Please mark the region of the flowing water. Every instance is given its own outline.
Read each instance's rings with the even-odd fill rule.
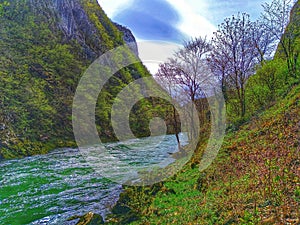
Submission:
[[[69,222],[65,221],[70,217],[76,215],[82,215],[90,211],[103,215],[107,214],[109,210],[117,200],[119,195],[122,190],[121,185],[114,183],[108,179],[101,176],[88,164],[78,149],[57,149],[46,155],[35,156],[21,159],[0,161],[0,224],[6,225],[13,224],[73,224],[77,221]],[[158,145],[157,141],[160,137],[152,137],[148,138],[131,140],[117,143],[106,144],[106,148],[113,155],[126,160],[128,165],[146,165],[156,164],[163,161],[166,165],[174,160],[169,153],[177,151],[175,136],[167,135],[163,139]],[[105,165],[113,167],[114,165]]]

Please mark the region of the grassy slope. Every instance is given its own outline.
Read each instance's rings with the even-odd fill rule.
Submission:
[[[244,126],[237,132],[227,134],[224,144],[221,149],[218,157],[205,173],[200,173],[197,167],[192,169],[192,163],[197,161],[199,153],[195,155],[194,160],[190,163],[175,177],[166,181],[160,191],[151,200],[146,198],[150,205],[146,206],[142,204],[130,205],[141,216],[140,220],[132,224],[289,224],[299,224],[300,213],[299,209],[300,197],[300,151],[300,86],[295,86],[287,97]],[[201,146],[198,152],[202,152],[205,146]]]

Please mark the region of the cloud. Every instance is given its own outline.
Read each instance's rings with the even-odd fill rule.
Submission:
[[[262,10],[261,6],[262,2],[261,0],[203,0],[121,0],[98,0],[100,4],[111,18],[117,22],[129,27],[138,38],[139,39],[152,39],[174,41],[179,42],[190,37],[202,36],[206,36],[210,37],[217,29],[217,25],[223,22],[224,19],[240,12],[245,12],[249,13],[252,19],[258,18],[259,14]],[[269,2],[272,0],[264,0]]]
[[[171,41],[179,43],[186,39],[186,35],[179,29],[178,29],[177,25],[180,21],[180,16],[177,10],[174,9],[173,6],[166,1],[158,0],[135,0],[123,10],[115,15],[113,18],[113,20],[129,27],[139,39]]]
[[[130,5],[133,1],[134,0],[98,0],[99,5],[101,6],[109,17],[112,18],[119,12],[123,10],[126,6]]]
[[[262,9],[261,4],[265,2],[271,2],[271,0],[263,0],[265,1],[257,0],[247,0],[249,1],[241,0],[206,0],[206,10],[201,14],[215,25],[217,25],[223,22],[225,18],[231,17],[231,16],[236,14],[239,12],[243,13],[243,12],[247,13],[251,16],[252,20],[254,20],[258,18]],[[188,0],[186,1],[190,1],[192,0]]]
[[[191,37],[206,36],[211,36],[214,31],[216,30],[216,26],[211,23],[204,15],[206,15],[208,8],[208,6],[205,1],[183,0],[165,0],[167,1],[176,9],[179,14],[181,18],[180,22],[177,25],[178,29],[179,29],[186,34]]]

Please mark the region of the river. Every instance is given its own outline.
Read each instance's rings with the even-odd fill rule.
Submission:
[[[76,215],[82,215],[90,211],[100,214],[105,217],[111,207],[113,206],[122,190],[121,186],[100,175],[86,161],[78,149],[69,149],[57,149],[48,154],[12,160],[4,160],[0,161],[0,225],[39,224],[73,224],[77,221],[69,222],[65,221],[70,217]],[[174,135],[166,135],[163,139],[160,137],[153,137],[130,140],[123,142],[105,144],[106,149],[112,154],[126,160],[129,165],[147,165],[156,164],[162,161],[171,163],[173,159],[170,154],[177,150],[177,143]],[[162,140],[157,146],[157,140]],[[182,136],[186,142],[186,137]]]

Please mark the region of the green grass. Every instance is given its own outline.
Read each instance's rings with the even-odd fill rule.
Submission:
[[[268,110],[257,116],[237,131],[228,133],[217,158],[207,170],[201,173],[196,166],[193,170],[191,165],[199,160],[204,144],[198,150],[191,161],[177,174],[161,184],[160,191],[154,195],[147,195],[147,188],[132,191],[127,204],[140,218],[130,224],[285,224],[290,223],[295,225],[300,217],[299,206],[299,185],[300,181],[299,172],[299,156],[300,90],[300,86],[295,86],[287,96]],[[144,198],[138,198],[140,194],[144,192]],[[139,204],[130,204],[140,200]],[[202,185],[198,184],[200,180]]]

